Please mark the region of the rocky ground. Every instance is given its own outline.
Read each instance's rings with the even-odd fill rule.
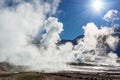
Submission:
[[[14,73],[5,73],[4,71],[4,74],[0,74],[0,80],[120,80],[120,73],[90,73],[88,72],[89,73],[74,72],[65,72],[51,73],[46,73],[32,72],[28,72]]]
[[[120,80],[120,72],[119,68],[117,69],[114,67],[110,67],[110,69],[107,69],[108,67],[91,65],[85,64],[78,64],[72,63],[71,66],[72,64],[74,68],[74,65],[76,69],[77,68],[82,71],[66,71],[65,71],[53,73],[48,73],[32,72],[26,72],[22,71],[26,68],[22,68],[21,66],[14,66],[10,64],[6,63],[0,63],[0,80]],[[101,69],[101,68],[105,68],[106,69]],[[17,72],[20,71],[19,73]],[[83,71],[81,70],[85,70]]]

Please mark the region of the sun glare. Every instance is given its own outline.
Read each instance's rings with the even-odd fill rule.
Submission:
[[[93,9],[98,12],[102,11],[101,10],[103,5],[101,0],[95,0],[92,5]]]

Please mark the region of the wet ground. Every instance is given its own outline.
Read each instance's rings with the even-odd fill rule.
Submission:
[[[72,69],[71,70],[63,71],[49,73],[33,72],[25,72],[15,73],[1,72],[0,76],[0,80],[120,80],[120,67],[118,66],[113,66],[101,65],[103,66],[99,65],[100,66],[95,65],[81,64],[71,64],[70,68],[71,67]]]

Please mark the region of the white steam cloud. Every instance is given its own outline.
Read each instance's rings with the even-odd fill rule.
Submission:
[[[98,29],[96,25],[93,23],[89,23],[84,27],[83,28],[85,32],[84,33],[84,38],[79,40],[78,39],[78,43],[75,47],[75,50],[76,60],[82,62],[92,62],[90,61],[94,62],[93,61],[97,63],[95,64],[111,65],[118,65],[118,63],[116,63],[117,58],[118,58],[116,54],[111,51],[114,51],[115,50],[117,43],[118,45],[119,39],[119,38],[115,36],[112,35],[115,33],[113,28],[103,27],[100,28],[102,29]],[[108,59],[110,60],[112,61],[108,61]]]
[[[110,10],[104,15],[103,19],[108,22],[113,22],[117,20],[119,20],[119,12],[116,10]]]
[[[58,5],[60,1],[58,0],[45,1],[43,0],[36,0],[28,2],[27,2],[23,0],[11,0],[15,3],[19,3],[15,7],[11,6],[5,6],[7,4],[5,0],[2,0],[0,1],[1,5],[5,5],[3,6],[1,6],[0,15],[0,38],[1,36],[0,43],[0,62],[5,61],[19,65],[23,65],[32,66],[34,65],[34,68],[40,67],[38,68],[40,69],[48,67],[49,69],[50,65],[48,64],[52,62],[50,61],[58,61],[55,59],[58,59],[57,56],[59,57],[57,53],[59,52],[55,52],[57,44],[56,46],[56,44],[59,39],[59,35],[62,30],[63,25],[55,18],[53,17],[51,17],[46,20],[47,16],[55,13]],[[44,28],[45,28],[46,32],[47,33],[42,36],[42,40],[40,41],[41,45],[40,44],[40,49],[36,48],[37,47],[29,44],[28,46],[28,35],[30,35],[34,37],[38,35],[39,35],[39,31],[42,31],[40,30]],[[49,63],[46,62],[49,61]],[[54,56],[55,54],[55,58]]]
[[[74,45],[70,42],[68,42],[64,44],[59,44],[57,43],[61,40],[59,35],[63,30],[63,23],[59,22],[57,18],[51,16],[55,14],[57,10],[60,0],[32,0],[28,1],[22,0],[11,0],[13,4],[14,5],[8,5],[7,0],[0,0],[0,39],[0,62],[4,62],[4,61],[19,65],[29,66],[31,70],[43,71],[44,69],[47,72],[51,71],[68,70],[71,68],[65,63],[74,61],[81,62],[87,62],[93,61],[106,64],[112,65],[116,64],[117,55],[111,51],[114,51],[119,41],[119,39],[117,36],[113,36],[114,32],[115,33],[113,28],[103,27],[100,29],[96,28],[98,27],[93,23],[89,23],[84,27],[83,28],[85,31],[84,36],[85,37],[78,40],[78,44]],[[111,22],[111,15],[110,13],[110,17],[105,15],[105,20],[109,21],[110,20]],[[40,34],[41,30],[45,30],[45,34]],[[116,20],[113,14],[112,21]],[[32,36],[32,39],[29,38],[29,35]],[[117,13],[115,12],[113,11],[113,13]]]

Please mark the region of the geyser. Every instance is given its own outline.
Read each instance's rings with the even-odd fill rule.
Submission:
[[[78,40],[78,41],[77,45],[73,45],[70,41],[64,44],[59,44],[57,43],[61,41],[60,36],[60,34],[63,30],[63,24],[56,19],[58,18],[52,17],[55,13],[59,4],[60,0],[49,0],[51,1],[43,0],[32,0],[28,1],[24,0],[12,0],[13,5],[9,5],[5,2],[8,0],[0,0],[0,39],[0,62],[8,62],[17,65],[29,66],[29,70],[33,70],[49,72],[52,71],[52,72],[56,71],[65,70],[75,70],[65,63],[72,62],[88,62],[93,61],[99,64],[100,63],[111,65],[118,65],[116,62],[117,56],[113,51],[115,50],[118,42],[119,42],[119,38],[117,36],[113,36],[114,32],[115,34],[114,28],[106,27],[107,26],[101,27],[99,30],[97,27],[94,23],[89,23],[85,26],[83,27],[84,31],[84,37]],[[40,32],[44,31],[44,33]],[[33,36],[31,37],[28,36]]]

